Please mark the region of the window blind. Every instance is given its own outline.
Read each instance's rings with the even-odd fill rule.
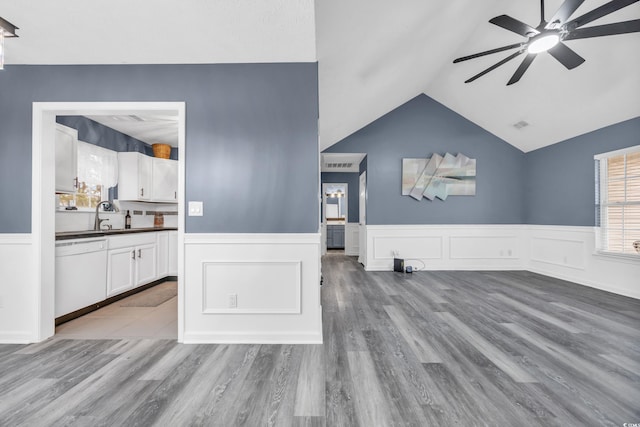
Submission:
[[[633,246],[634,241],[640,240],[640,145],[629,149],[603,154],[596,157],[596,222],[601,232],[599,249],[610,252],[636,254],[637,253]]]

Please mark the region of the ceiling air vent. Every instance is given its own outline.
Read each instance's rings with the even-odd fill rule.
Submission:
[[[352,162],[348,163],[326,163],[326,167],[331,168],[350,168],[354,165],[353,164]]]
[[[529,123],[523,120],[521,120],[513,125],[516,129],[520,130],[530,125],[529,124]]]

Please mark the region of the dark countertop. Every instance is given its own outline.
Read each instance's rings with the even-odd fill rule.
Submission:
[[[166,227],[160,228],[151,227],[147,228],[123,229],[103,230],[97,231],[91,230],[64,232],[56,232],[56,241],[84,238],[90,238],[106,236],[126,234],[149,232],[170,231],[177,230],[177,227]]]

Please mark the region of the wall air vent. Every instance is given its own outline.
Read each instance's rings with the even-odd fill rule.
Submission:
[[[324,165],[328,168],[351,168],[353,165],[352,161],[351,163],[327,163]]]

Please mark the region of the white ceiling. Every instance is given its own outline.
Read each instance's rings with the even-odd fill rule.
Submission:
[[[157,143],[170,145],[173,147],[178,147],[178,117],[174,116],[153,114],[146,112],[133,115],[93,115],[85,116],[90,119],[149,144],[153,144]]]
[[[400,3],[378,0],[246,0],[184,1],[154,0],[91,2],[84,0],[32,0],[28,1],[0,0],[0,16],[18,26],[20,38],[6,40],[6,64],[218,63],[249,62],[319,62],[320,148],[328,147],[423,92],[525,152],[640,115],[640,33],[566,42],[587,61],[570,72],[547,54],[539,55],[519,83],[504,86],[522,60],[517,58],[469,85],[463,81],[508,55],[510,51],[453,65],[453,58],[522,41],[521,37],[488,23],[488,19],[504,13],[535,26],[539,20],[538,0],[457,0],[453,3],[434,0],[406,0]],[[639,2],[589,25],[640,18]],[[608,0],[586,0],[574,17],[603,4]],[[562,2],[558,0],[546,0],[547,16],[551,16]],[[519,131],[512,125],[523,120],[531,124]]]
[[[221,63],[315,61],[315,34],[313,0],[130,0],[89,1],[85,0],[32,0],[26,1],[0,0],[0,16],[18,27],[19,38],[6,42],[6,64],[100,64]]]

